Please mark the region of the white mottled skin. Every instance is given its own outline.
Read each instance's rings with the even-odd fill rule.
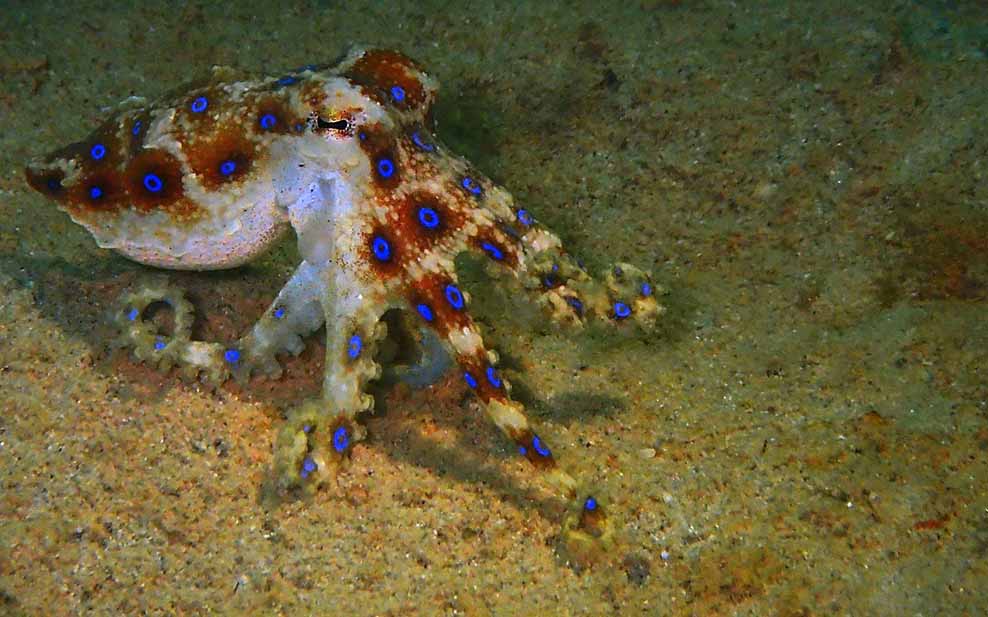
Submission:
[[[83,148],[32,165],[27,172],[32,184],[44,193],[46,177],[61,181],[51,195],[104,246],[149,266],[190,271],[237,267],[264,252],[291,226],[303,260],[262,317],[236,345],[190,341],[186,326],[167,337],[156,334],[139,314],[155,300],[169,301],[183,323],[191,323],[191,308],[179,292],[158,279],[127,295],[116,319],[140,359],[222,379],[231,374],[244,379],[255,371],[279,375],[276,353],[300,353],[304,337],[326,324],[325,375],[321,397],[292,411],[278,441],[275,469],[283,485],[313,487],[323,482],[363,433],[354,417],[374,403],[364,392],[368,380],[379,378],[382,368],[373,360],[377,345],[388,333],[380,317],[392,307],[407,310],[417,319],[409,297],[426,294],[438,317],[422,325],[426,366],[411,371],[419,380],[430,372],[427,365],[446,366],[435,341],[481,384],[478,391],[489,415],[565,495],[574,495],[576,483],[547,456],[533,454],[533,436],[522,406],[508,397],[509,384],[483,382],[497,360],[464,308],[454,311],[444,306],[443,285],[455,285],[454,257],[466,250],[492,255],[480,242],[495,242],[506,257],[491,262],[532,295],[557,321],[580,325],[591,315],[620,326],[650,324],[661,310],[647,275],[624,263],[599,284],[564,252],[560,239],[542,226],[528,223],[508,192],[484,178],[434,140],[425,129],[438,83],[412,64],[394,73],[392,63],[374,74],[422,88],[422,103],[405,110],[372,93],[389,91],[391,83],[358,84],[348,75],[377,52],[356,48],[333,68],[296,72],[298,83],[274,89],[274,78],[238,81],[227,69],[217,69],[211,83],[146,108],[135,107],[121,112],[109,130],[113,143],[126,144],[138,118],[147,118],[148,131],[136,152],[114,145],[121,160],[111,172],[123,174],[134,156],[158,150],[171,154],[180,166],[184,203],[196,213],[189,219],[166,209],[142,209],[136,201],[113,208],[80,206],[80,190],[97,180]],[[209,93],[208,121],[246,140],[253,165],[248,175],[229,185],[211,186],[192,163],[221,133],[198,134],[200,118],[188,113],[189,100]],[[415,247],[422,230],[404,205],[423,193],[440,200],[450,220],[460,220],[423,249]],[[401,181],[384,189],[359,135],[365,126],[388,138]],[[257,127],[257,108],[267,99],[275,99],[291,116],[306,120],[302,130],[266,132]],[[375,229],[385,229],[401,257],[400,268],[382,271],[367,248]],[[483,189],[478,196],[461,186],[466,175]],[[347,120],[349,130],[324,129],[321,124]],[[361,340],[357,358],[347,355],[356,335]],[[434,147],[431,151],[412,142],[413,133]],[[335,441],[342,426],[348,443]]]

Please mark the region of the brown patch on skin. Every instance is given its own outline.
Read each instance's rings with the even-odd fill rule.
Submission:
[[[505,401],[509,399],[502,382],[501,387],[494,387],[489,381],[487,377],[487,369],[491,366],[487,360],[486,351],[482,350],[475,357],[463,356],[459,357],[458,361],[462,370],[471,374],[477,382],[477,387],[472,389],[481,400],[486,403],[492,400],[496,400]],[[500,378],[499,372],[496,377]]]
[[[196,205],[183,198],[182,171],[179,161],[166,151],[158,149],[147,149],[131,161],[126,170],[126,183],[133,207],[143,212],[164,211],[174,216],[188,216],[198,209]],[[145,177],[149,174],[154,174],[161,182],[161,190],[153,191],[145,187]]]
[[[87,176],[79,180],[69,191],[69,203],[65,206],[74,213],[97,212],[112,212],[126,206],[129,201],[126,188],[120,180],[119,175],[106,169]],[[91,191],[95,187],[101,191],[100,196],[93,198]]]
[[[449,332],[473,325],[472,321],[468,314],[465,299],[462,308],[456,309],[446,297],[446,288],[450,285],[459,286],[453,277],[448,275],[437,274],[426,276],[416,281],[411,285],[412,291],[408,298],[412,308],[418,314],[417,307],[420,303],[428,305],[432,311],[433,319],[426,323],[442,337],[446,337]]]
[[[215,123],[216,111],[226,104],[222,96],[222,91],[215,87],[209,87],[186,94],[181,101],[175,101],[176,119],[176,126],[183,127],[183,120],[188,122],[191,127],[191,131],[197,133],[209,131],[208,127]],[[202,111],[194,111],[194,107],[203,96],[207,104]]]
[[[68,191],[62,184],[64,177],[64,173],[58,169],[41,169],[31,166],[25,167],[25,176],[28,183],[33,189],[61,203],[67,199],[68,195]]]
[[[327,445],[327,451],[329,455],[337,459],[341,459],[349,457],[354,444],[353,438],[354,432],[352,423],[344,416],[340,415],[328,426],[328,433],[325,437]],[[334,444],[334,439],[336,432],[341,427],[346,429],[347,443],[342,452],[337,450]]]
[[[397,52],[389,50],[369,50],[344,74],[355,83],[363,87],[363,94],[382,104],[389,104],[404,110],[420,107],[426,102],[426,93],[416,75],[424,72],[409,58]],[[404,98],[399,101],[392,96],[391,89],[394,85],[404,89]]]
[[[401,164],[396,157],[392,135],[379,124],[371,124],[359,128],[357,132],[358,144],[371,160],[372,174],[376,187],[384,189],[392,189],[399,184],[402,174]],[[384,158],[391,161],[393,170],[390,176],[384,177],[381,173],[379,164]]]
[[[423,191],[417,191],[396,201],[392,205],[391,227],[396,235],[408,243],[410,250],[416,253],[424,253],[445,239],[455,235],[462,227],[466,221],[465,213],[460,209],[451,207],[439,196]],[[424,208],[430,208],[435,212],[438,219],[438,225],[432,229],[427,227],[420,221],[420,212]]]
[[[274,134],[291,134],[294,130],[294,126],[298,123],[305,124],[305,119],[297,117],[279,98],[272,96],[266,96],[257,103],[255,116],[252,122],[253,131],[255,135]],[[272,115],[275,120],[273,126],[266,129],[260,124],[265,115]]]
[[[395,278],[403,272],[406,252],[405,247],[400,245],[396,240],[395,234],[382,226],[375,226],[363,238],[364,253],[363,257],[369,268],[378,278],[383,280]],[[391,252],[386,260],[382,260],[374,253],[373,246],[375,237],[381,237],[387,242]]]
[[[529,429],[510,435],[519,448],[524,448],[523,456],[538,469],[551,469],[555,467],[556,463],[550,452],[546,457],[541,454],[536,450],[534,440],[538,437]],[[545,442],[538,438],[540,443],[540,447],[545,451],[549,450]]]
[[[584,506],[581,511],[579,524],[579,528],[594,537],[599,537],[603,534],[606,517],[603,507],[600,503],[595,501],[595,509],[589,510]]]
[[[198,142],[193,146],[184,146],[192,172],[198,175],[203,187],[207,190],[216,191],[244,179],[250,172],[257,156],[254,144],[243,136],[242,128],[238,126],[223,126],[215,136],[204,142]],[[223,165],[228,162],[233,164],[233,171],[227,175],[223,173]]]

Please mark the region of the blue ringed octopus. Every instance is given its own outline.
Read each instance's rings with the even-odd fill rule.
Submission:
[[[306,337],[326,325],[326,357],[321,395],[291,410],[276,440],[273,468],[281,487],[314,490],[333,476],[365,433],[356,416],[374,406],[365,386],[383,373],[375,355],[388,330],[381,316],[396,308],[418,321],[424,353],[416,374],[425,381],[451,360],[488,415],[546,482],[578,507],[566,530],[585,539],[606,538],[610,529],[599,500],[586,493],[578,500],[580,485],[556,462],[547,440],[533,429],[521,404],[510,397],[511,385],[498,371],[498,354],[487,347],[470,313],[471,296],[458,281],[453,259],[466,250],[490,261],[490,269],[530,296],[557,323],[578,327],[596,319],[618,329],[651,327],[664,308],[655,299],[662,291],[645,271],[621,262],[594,279],[532,212],[436,139],[431,112],[439,83],[414,62],[396,51],[354,47],[336,65],[306,66],[277,77],[251,78],[217,67],[209,78],[151,103],[133,97],[87,139],[58,150],[26,167],[27,181],[89,231],[98,245],[153,268],[198,271],[239,267],[265,252],[292,228],[302,260],[261,318],[233,345],[191,339],[192,307],[180,291],[157,278],[126,292],[113,316],[124,340],[140,361],[217,381],[281,374],[277,354],[300,354]],[[164,301],[174,310],[174,331],[162,335],[145,316],[149,305]]]

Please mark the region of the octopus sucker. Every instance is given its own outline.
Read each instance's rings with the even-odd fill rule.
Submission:
[[[374,405],[366,386],[389,369],[388,323],[404,323],[422,348],[417,365],[391,373],[423,386],[453,365],[495,425],[511,440],[532,471],[569,501],[581,494],[578,516],[564,526],[582,542],[610,535],[603,507],[565,468],[550,448],[551,436],[537,433],[498,367],[498,354],[488,347],[471,314],[471,295],[459,282],[453,263],[466,250],[486,259],[501,276],[498,284],[527,296],[559,324],[581,327],[593,319],[617,329],[650,328],[664,309],[656,300],[663,292],[646,271],[624,263],[609,268],[601,278],[593,278],[531,210],[468,163],[452,154],[430,130],[438,81],[400,52],[354,47],[334,66],[310,65],[276,76],[251,77],[217,68],[209,80],[173,92],[154,103],[133,99],[89,137],[28,165],[27,182],[91,232],[98,243],[140,263],[163,269],[204,270],[235,268],[261,255],[291,229],[297,238],[301,262],[256,323],[235,343],[206,342],[191,339],[192,306],[160,273],[126,293],[112,312],[122,340],[140,361],[218,382],[282,374],[278,354],[300,354],[308,337],[325,325],[326,353],[321,395],[290,410],[277,438],[272,466],[279,488],[312,492],[345,466],[355,444],[367,437],[358,417]],[[162,301],[172,308],[175,324],[171,332],[160,333],[146,317],[149,306]],[[404,310],[402,320],[387,316]]]

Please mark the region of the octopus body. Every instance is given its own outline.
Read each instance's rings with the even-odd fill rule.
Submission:
[[[326,325],[325,373],[321,396],[291,410],[277,440],[274,468],[282,486],[314,489],[331,476],[365,434],[355,417],[373,405],[364,387],[382,373],[374,354],[388,330],[380,318],[389,310],[403,309],[420,324],[425,349],[422,374],[451,356],[468,388],[475,392],[491,419],[545,478],[567,498],[577,497],[577,482],[558,466],[546,441],[533,430],[521,405],[510,397],[510,384],[497,372],[498,355],[487,347],[470,314],[470,297],[458,282],[453,260],[463,251],[474,251],[547,310],[554,321],[578,326],[597,318],[620,328],[649,326],[662,311],[649,275],[625,263],[609,269],[601,281],[593,278],[563,249],[561,241],[510,195],[441,144],[429,129],[438,83],[408,58],[394,51],[354,48],[336,66],[307,66],[278,77],[251,79],[217,67],[210,78],[151,104],[134,98],[87,139],[59,150],[27,167],[29,185],[51,198],[102,245],[142,264],[168,269],[205,270],[238,267],[264,252],[291,227],[303,260],[256,325],[233,345],[191,340],[192,308],[179,291],[156,279],[126,294],[115,314],[124,338],[140,360],[221,381],[231,376],[244,380],[254,372],[279,375],[278,353],[299,354],[305,336]],[[166,301],[176,313],[174,331],[160,335],[144,316],[149,304]],[[600,536],[604,518],[597,500],[583,496],[579,527]]]

